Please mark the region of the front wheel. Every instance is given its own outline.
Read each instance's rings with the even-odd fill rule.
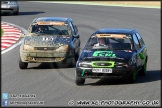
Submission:
[[[71,59],[71,65],[72,67],[76,67],[76,63],[78,59],[78,55],[77,53],[76,55],[74,51],[74,55]]]
[[[141,76],[144,76],[146,73],[147,66],[147,62],[145,61],[144,65],[143,65],[141,70],[140,70],[138,74]]]
[[[18,15],[19,12],[17,11],[18,12],[14,12],[13,15]]]
[[[137,78],[137,71],[136,67],[133,71],[133,72],[130,79],[129,80],[130,83],[135,83],[135,82]]]
[[[18,15],[19,13],[19,9],[15,12],[13,12],[13,15]]]
[[[71,59],[71,67],[76,67],[76,61],[74,57]]]
[[[85,78],[79,78],[77,75],[76,70],[75,73],[75,81],[76,85],[81,86],[79,85],[84,85],[85,82]]]
[[[75,60],[77,61],[79,57],[80,53],[80,48],[79,50],[75,56]]]
[[[27,69],[28,63],[24,62],[21,61],[21,57],[19,60],[19,68],[22,69]]]

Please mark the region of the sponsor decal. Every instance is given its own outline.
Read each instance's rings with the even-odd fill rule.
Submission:
[[[81,77],[82,76],[84,76],[85,70],[84,68],[82,71]]]
[[[109,57],[116,58],[116,54],[113,53],[113,51],[95,51],[92,56],[96,57],[99,56]]]

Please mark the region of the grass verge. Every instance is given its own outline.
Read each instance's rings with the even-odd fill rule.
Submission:
[[[1,27],[1,38],[3,36],[4,32],[4,31]]]

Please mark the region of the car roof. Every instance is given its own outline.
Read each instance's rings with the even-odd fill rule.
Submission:
[[[60,17],[40,17],[36,19],[36,23],[38,21],[56,21],[65,22],[69,19],[70,19],[72,18]]]
[[[103,29],[99,29],[92,34],[100,34],[104,33],[105,34],[111,33],[114,34],[112,33],[116,34],[114,33],[119,34],[127,34],[133,32],[137,32],[137,31],[133,29],[129,29],[117,28],[101,28]]]

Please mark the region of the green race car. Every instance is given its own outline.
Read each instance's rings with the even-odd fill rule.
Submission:
[[[148,57],[147,52],[147,50],[143,40],[139,33],[135,30],[127,29],[110,29],[106,28],[104,29],[100,29],[96,31],[91,35],[81,53],[78,60],[76,65],[75,76],[75,83],[78,85],[83,85],[85,81],[86,78],[100,78],[105,77],[120,78],[127,79],[131,82],[135,82],[136,79],[138,74],[141,75],[145,75]]]

